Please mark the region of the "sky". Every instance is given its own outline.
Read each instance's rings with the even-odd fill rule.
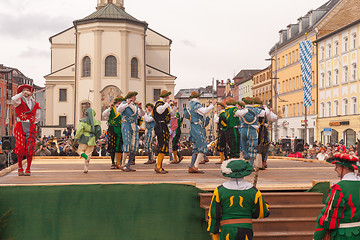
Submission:
[[[175,92],[182,88],[200,87],[213,84],[211,79],[220,80],[232,79],[241,69],[264,69],[269,63],[264,60],[269,57],[268,53],[271,48],[279,39],[279,31],[291,23],[297,23],[297,19],[311,10],[323,5],[327,0],[225,0],[221,1],[209,0],[124,0],[125,11],[140,20],[147,22],[152,29],[173,40],[171,48],[171,74],[177,76]],[[36,85],[43,86],[45,82],[44,76],[50,73],[50,46],[48,38],[72,26],[74,20],[82,18],[94,12],[97,4],[97,0],[7,0],[0,2],[0,63],[6,66],[18,68],[23,74],[33,79]]]

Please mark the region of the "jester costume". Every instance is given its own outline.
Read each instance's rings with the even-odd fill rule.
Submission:
[[[75,140],[79,140],[79,146],[77,152],[79,155],[85,159],[84,173],[87,173],[90,161],[91,156],[95,146],[96,146],[96,141],[100,138],[101,134],[101,122],[95,119],[96,113],[92,108],[88,108],[85,114],[85,118],[81,119],[76,131]]]
[[[226,122],[227,124],[225,130],[225,134],[226,142],[230,149],[230,152],[229,157],[232,158],[239,158],[240,150],[240,137],[238,129],[240,125],[240,121],[238,117],[234,114],[239,110],[234,106],[233,107],[233,103],[231,101],[226,104],[230,105],[225,109],[225,113],[224,114],[226,118]]]
[[[17,91],[17,95],[12,97],[12,101],[15,107],[15,111],[17,119],[17,122],[14,131],[16,146],[13,152],[17,155],[18,163],[18,172],[19,176],[24,176],[22,175],[30,176],[30,171],[33,155],[35,154],[36,132],[36,124],[40,119],[40,107],[38,103],[34,101],[32,97],[25,97],[24,93],[22,93],[23,89],[29,89],[30,93],[34,91],[34,88],[32,86],[24,84],[19,87]],[[23,168],[22,163],[24,155],[26,156],[27,162],[27,166],[25,174],[23,172]]]
[[[122,122],[121,120],[121,116],[119,112],[117,112],[116,105],[112,107],[107,109],[103,112],[103,116],[104,118],[108,118],[108,131],[107,129],[108,137],[108,151],[110,154],[112,163],[112,167],[110,168],[120,168],[120,162],[121,162],[123,142],[122,139],[121,126]],[[116,157],[116,166],[115,163],[115,155]]]
[[[157,163],[155,169],[155,173],[165,174],[169,172],[163,169],[162,164],[164,157],[169,151],[169,134],[170,134],[168,126],[170,122],[171,114],[171,109],[169,103],[165,102],[165,98],[169,96],[172,93],[165,90],[163,90],[160,95],[160,99],[157,101],[153,110],[153,116],[156,122],[154,130],[157,137],[158,145],[158,156]]]
[[[340,177],[342,177],[341,181],[331,187],[329,194],[326,200],[326,204],[317,219],[318,224],[312,239],[321,240],[327,235],[331,235],[329,239],[336,240],[349,240],[360,239],[360,198],[359,194],[360,184],[360,178],[352,171]],[[353,170],[358,170],[358,158],[348,154],[336,154],[331,158],[325,160],[330,163],[341,165]]]
[[[232,178],[227,182],[226,182],[215,189],[213,195],[208,215],[209,219],[207,230],[213,235],[213,239],[228,240],[253,240],[252,219],[263,218],[267,217],[269,213],[268,205],[263,198],[260,191],[259,191],[250,183],[244,181],[244,177],[251,174],[253,169],[250,163],[242,160],[231,159],[223,162],[221,168],[223,176]]]

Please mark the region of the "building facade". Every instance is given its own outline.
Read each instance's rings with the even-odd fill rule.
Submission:
[[[254,97],[258,97],[262,100],[264,104],[268,104],[271,103],[271,95],[272,97],[271,88],[271,66],[270,66],[266,68],[253,75],[253,82],[252,89],[253,95]]]
[[[273,79],[272,83],[276,91],[272,91],[273,105],[279,117],[274,129],[273,140],[278,141],[283,138],[298,138],[303,139],[308,143],[312,143],[316,140],[317,96],[317,81],[315,73],[317,72],[316,53],[315,48],[313,48],[312,55],[312,105],[306,108],[307,114],[307,123],[305,123],[305,114],[303,87],[300,63],[300,56],[299,43],[306,40],[316,41],[317,35],[317,26],[331,11],[334,7],[338,4],[339,0],[330,0],[319,8],[310,11],[305,15],[299,18],[297,23],[288,25],[287,28],[279,31],[280,38],[278,43],[269,51],[272,61],[272,65]],[[305,128],[305,124],[308,126]],[[305,129],[307,130],[305,135]]]
[[[102,127],[106,129],[106,122],[101,117],[101,112],[119,95],[125,95],[129,91],[138,91],[138,101],[143,103],[156,101],[162,89],[174,92],[176,77],[170,74],[170,51],[172,40],[149,28],[147,23],[137,19],[125,12],[123,0],[98,0],[97,11],[82,19],[74,21],[74,26],[50,37],[51,49],[51,73],[45,77],[46,81],[46,123],[48,127],[44,129],[46,135],[54,135],[55,131],[63,129],[60,125],[76,125],[89,107],[94,108],[102,122]]]
[[[0,136],[13,135],[14,133],[14,129],[16,122],[15,110],[13,105],[11,99],[15,94],[16,96],[18,86],[25,84],[33,85],[33,80],[25,76],[21,71],[17,69],[12,67],[8,67],[0,64]]]
[[[252,88],[253,83],[252,78],[254,74],[260,71],[260,69],[254,69],[248,70],[250,69],[245,69],[243,70],[242,70],[233,78],[234,82],[234,97],[236,101],[240,101],[243,99],[241,98],[249,97],[253,97],[253,93]]]
[[[318,39],[317,46],[319,53],[318,60],[319,70],[318,68],[319,84],[319,104],[318,129],[321,143],[338,143],[342,138],[347,146],[354,145],[360,133],[360,111],[359,107],[360,89],[360,76],[359,72],[360,50],[360,43],[359,39],[360,29],[360,19],[352,23]],[[334,18],[333,21],[338,21]]]

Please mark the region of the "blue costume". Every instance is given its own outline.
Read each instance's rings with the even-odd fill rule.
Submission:
[[[139,148],[139,129],[137,125],[138,117],[139,115],[142,116],[144,112],[137,105],[132,102],[128,103],[124,101],[120,105],[117,110],[117,111],[121,113],[122,120],[122,124],[121,129],[123,141],[123,152],[125,153],[123,156],[123,166],[127,156],[130,152],[129,161],[126,167],[130,167],[132,161],[135,157],[136,152],[138,152]]]
[[[155,138],[154,126],[155,128],[156,123],[151,113],[147,113],[144,117],[145,125],[145,136],[144,138],[145,152],[147,152],[149,158],[147,163],[152,163],[152,156],[153,150],[152,146]]]
[[[210,118],[208,117],[205,118],[204,115],[210,111],[214,107],[211,105],[207,108],[203,108],[200,103],[197,99],[192,99],[189,104],[190,106],[189,112],[191,117],[190,122],[191,122],[190,133],[190,140],[193,144],[193,158],[190,165],[190,169],[192,169],[194,165],[197,170],[198,168],[198,164],[202,161],[204,156],[207,152],[206,130],[206,126],[209,124]],[[194,154],[198,154],[195,161]],[[198,113],[202,111],[202,114]]]

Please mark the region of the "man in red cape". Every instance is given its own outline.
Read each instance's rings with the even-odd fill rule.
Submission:
[[[13,153],[17,154],[18,164],[18,176],[31,176],[30,169],[32,160],[34,153],[34,148],[36,141],[36,126],[35,124],[39,122],[40,118],[40,108],[38,103],[34,100],[32,96],[34,91],[34,87],[26,84],[22,84],[17,90],[17,94],[12,97],[12,102],[15,107],[15,110],[17,121],[14,131],[16,146]],[[27,162],[27,166],[25,174],[23,170],[22,161],[24,156],[26,156]]]

